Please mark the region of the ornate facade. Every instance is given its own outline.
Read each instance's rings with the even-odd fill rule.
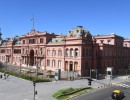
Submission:
[[[130,41],[129,39],[125,39],[122,37],[115,34],[106,35],[102,35],[92,36],[90,32],[82,27],[83,26],[78,26],[70,31],[69,31],[67,35],[57,35],[53,33],[35,31],[37,30],[33,29],[32,28],[31,32],[26,34],[19,37],[17,36],[13,38],[8,38],[4,40],[1,39],[1,33],[0,38],[0,45],[1,43],[0,50],[0,61],[3,62],[7,62],[13,64],[18,65],[22,64],[22,66],[29,67],[37,67],[37,63],[40,68],[47,70],[50,70],[61,69],[61,71],[74,71],[74,72],[78,71],[79,74],[83,76],[85,75],[89,75],[90,69],[102,69],[106,70],[107,67],[112,67],[116,69],[123,68],[121,69],[125,69],[127,68],[129,63],[130,63]]]

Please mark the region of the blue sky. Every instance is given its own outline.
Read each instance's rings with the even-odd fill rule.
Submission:
[[[16,35],[20,36],[24,34],[29,32],[32,28],[32,23],[30,20],[32,17],[34,12],[35,25],[35,29],[39,31],[44,31],[53,32],[57,34],[61,33],[66,34],[67,34],[70,29],[77,27],[75,26],[81,25],[85,28],[90,31],[92,35],[94,35],[101,34],[106,35],[110,33],[115,33],[126,38],[130,38],[130,0],[0,0],[0,24],[2,35],[3,33],[2,38],[6,38],[15,36]]]

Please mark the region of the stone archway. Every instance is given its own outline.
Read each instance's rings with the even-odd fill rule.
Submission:
[[[32,48],[30,51],[30,61],[29,65],[32,66],[34,65],[34,50]]]
[[[67,71],[69,69],[68,66],[68,61],[65,61],[65,66],[64,70]]]
[[[73,62],[71,60],[69,66],[69,71],[73,71]]]
[[[78,69],[78,62],[74,62],[74,71],[77,71]]]

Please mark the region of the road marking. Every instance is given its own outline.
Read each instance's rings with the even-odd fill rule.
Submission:
[[[121,83],[116,85],[117,86],[122,86],[120,87],[130,88],[130,86],[126,84]]]

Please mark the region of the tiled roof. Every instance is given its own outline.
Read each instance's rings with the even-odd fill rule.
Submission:
[[[62,42],[63,38],[52,38],[52,40],[47,44],[62,44]]]

